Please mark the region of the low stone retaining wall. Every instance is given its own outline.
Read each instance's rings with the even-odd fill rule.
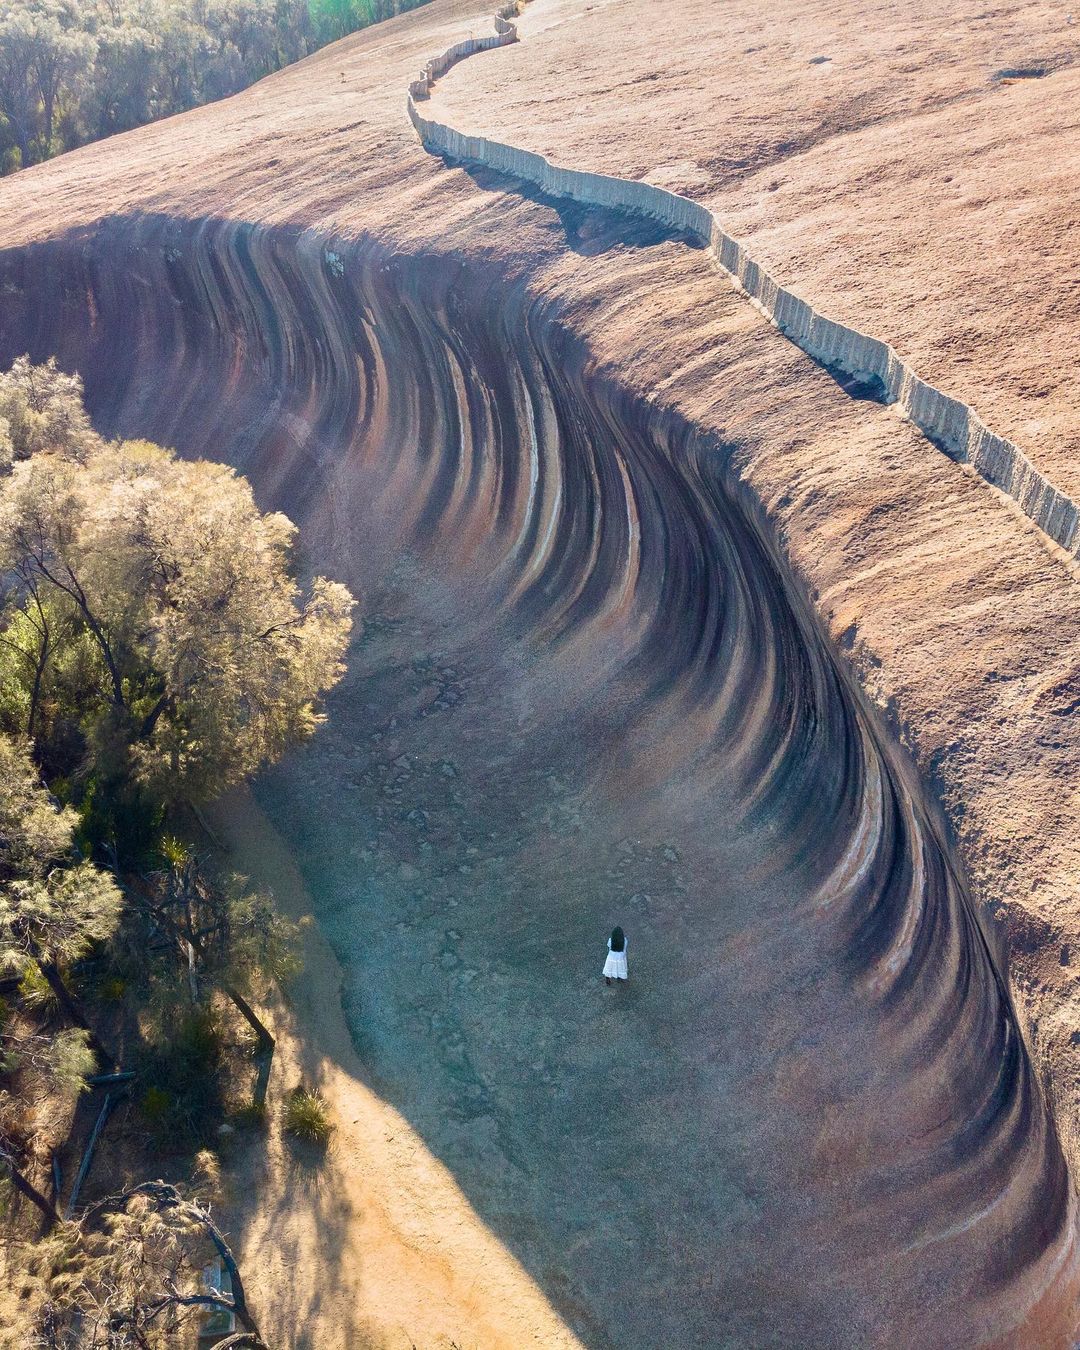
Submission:
[[[408,113],[425,148],[433,154],[484,166],[539,187],[544,194],[652,218],[701,242],[732,280],[783,334],[818,362],[881,390],[881,395],[954,460],[971,466],[982,478],[1012,498],[1049,539],[1075,556],[1080,552],[1080,509],[1037,470],[1018,445],[988,429],[972,408],[921,379],[889,344],[826,317],[780,284],[750,256],[744,246],[725,231],[714,213],[690,198],[644,182],[560,167],[538,154],[482,137],[465,135],[419,111],[435,81],[457,63],[478,52],[512,44],[519,39],[513,19],[520,13],[520,3],[509,3],[496,13],[494,34],[462,41],[431,60],[409,88]]]

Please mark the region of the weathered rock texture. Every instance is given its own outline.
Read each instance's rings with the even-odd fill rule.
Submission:
[[[1071,1345],[1077,1326],[1074,1076],[1077,820],[1072,712],[1080,660],[1080,608],[1075,583],[1028,521],[880,404],[855,401],[678,239],[654,224],[526,196],[500,176],[445,167],[416,145],[401,94],[424,58],[463,40],[462,7],[436,4],[287,71],[237,99],[26,172],[0,189],[0,357],[55,354],[84,372],[98,424],[230,460],[301,524],[311,560],[384,597],[401,647],[436,652],[403,693],[383,694],[393,641],[372,624],[325,736],[274,780],[272,806],[306,867],[327,933],[354,975],[348,1008],[365,1065],[588,1345]],[[609,1002],[595,971],[606,924],[630,928],[635,977],[623,1003]],[[424,765],[445,796],[413,802]],[[460,67],[503,61],[523,42]]]
[[[603,0],[583,7],[570,0],[544,0],[518,20],[522,44],[461,68],[440,92],[441,120],[463,132],[509,142],[576,169],[644,180],[681,192],[713,211],[760,265],[824,314],[887,341],[931,383],[978,410],[987,425],[1014,441],[1069,496],[1077,500],[1080,429],[1071,380],[1080,304],[1072,236],[1076,203],[1080,24],[1068,5],[1006,3],[989,10],[977,0],[956,0],[944,10],[851,0],[789,8],[684,0],[670,12],[662,43],[655,42],[649,0]],[[1006,78],[1011,69],[1040,78]]]
[[[560,166],[521,147],[465,134],[420,112],[418,102],[429,97],[433,82],[468,56],[516,43],[519,0],[495,14],[493,36],[459,42],[427,64],[421,78],[410,85],[407,110],[427,149],[459,161],[477,163],[534,185],[552,196],[653,218],[698,242],[782,333],[827,367],[852,377],[856,397],[872,396],[896,405],[926,436],[1012,498],[1054,543],[1073,553],[1080,549],[1080,515],[1076,503],[1038,471],[1017,444],[989,430],[970,406],[928,383],[886,342],[849,325],[832,320],[776,280],[722,224],[717,215],[695,200],[651,183]]]

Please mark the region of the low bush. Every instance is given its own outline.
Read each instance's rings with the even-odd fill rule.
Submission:
[[[325,1147],[333,1131],[326,1101],[317,1089],[308,1089],[301,1085],[291,1091],[286,1105],[284,1127],[286,1132],[303,1141]]]
[[[127,982],[123,977],[111,976],[103,980],[100,986],[99,993],[102,1002],[114,1004],[123,1002],[127,992]]]
[[[197,1009],[184,1018],[169,1039],[154,1049],[142,1070],[151,1085],[143,1098],[143,1113],[172,1142],[183,1148],[197,1147],[210,1139],[224,1115],[222,1096],[222,1070],[224,1051],[221,1029],[211,1010]],[[153,1116],[147,1109],[147,1101],[152,1103]]]
[[[229,1120],[236,1128],[244,1130],[262,1130],[266,1126],[268,1114],[265,1103],[261,1102],[249,1101],[236,1108],[230,1115]]]
[[[56,994],[37,965],[28,962],[19,981],[18,990],[20,998],[26,1008],[47,1016],[55,1014],[59,1007]]]
[[[140,1105],[141,1113],[150,1124],[156,1127],[166,1123],[172,1108],[172,1099],[169,1093],[156,1085],[151,1085],[143,1095]]]

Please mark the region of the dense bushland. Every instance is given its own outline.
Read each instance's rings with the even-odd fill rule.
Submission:
[[[247,482],[224,465],[185,461],[148,442],[106,442],[89,426],[78,378],[22,358],[0,377],[0,1137],[0,1209],[12,1213],[42,1280],[34,1344],[79,1348],[166,1345],[214,1301],[258,1338],[234,1268],[231,1293],[199,1290],[203,1261],[232,1259],[206,1208],[207,1191],[184,1183],[193,1166],[206,1174],[223,1133],[263,1128],[274,1039],[255,1007],[271,987],[297,972],[297,927],[276,912],[271,898],[220,872],[201,832],[198,807],[279,757],[319,725],[321,696],[340,678],[354,600],[344,587],[319,576],[302,589],[292,571],[295,528],[284,516],[259,512]],[[71,1159],[88,1158],[116,1107],[128,1130],[113,1172],[117,1193],[86,1206]],[[138,1160],[171,1166],[175,1180],[143,1182]],[[306,1126],[329,1132],[319,1094],[313,1093]],[[97,1106],[77,1109],[92,1083]]]
[[[0,172],[10,172],[79,145],[221,98],[353,31],[417,5],[424,0],[102,0],[8,0],[0,9]]]

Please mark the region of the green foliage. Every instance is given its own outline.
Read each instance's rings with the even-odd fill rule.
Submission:
[[[0,466],[25,459],[44,450],[75,456],[83,454],[97,442],[84,407],[82,380],[76,375],[69,375],[59,368],[54,357],[35,367],[25,354],[15,360],[9,371],[0,373]]]
[[[284,1118],[285,1131],[302,1141],[323,1147],[328,1143],[334,1127],[329,1117],[327,1103],[317,1089],[308,1089],[299,1084],[290,1094],[286,1103]]]
[[[86,1078],[94,1072],[96,1064],[95,1055],[89,1047],[87,1033],[79,1028],[67,1028],[50,1037],[43,1053],[46,1071],[53,1081],[62,1091],[87,1091]]]
[[[379,16],[380,6],[372,0],[310,0],[308,8],[312,25],[320,44],[334,41],[375,21]]]
[[[0,733],[0,837],[5,845],[0,854],[0,967],[23,973],[31,962],[70,963],[83,953],[91,943],[107,939],[116,930],[122,897],[112,879],[89,862],[73,860],[71,848],[76,816],[70,809],[58,807],[42,784],[26,748]]]
[[[247,1101],[233,1111],[230,1116],[230,1121],[239,1129],[245,1129],[255,1131],[263,1130],[266,1126],[268,1121],[268,1111],[264,1101]]]
[[[64,150],[230,94],[335,39],[375,21],[414,7],[421,0],[197,0],[184,6],[172,0],[11,0],[0,12],[0,171],[28,165]]]
[[[185,841],[173,835],[166,835],[160,840],[159,849],[163,858],[170,867],[175,868],[181,867],[192,858],[192,847]]]
[[[83,457],[42,451],[17,461],[0,484],[0,593],[5,599],[0,637],[9,659],[0,665],[0,705],[16,716],[22,707],[45,761],[63,772],[64,747],[49,740],[76,727],[94,765],[83,808],[88,835],[140,850],[160,825],[160,807],[181,797],[206,800],[255,772],[319,725],[318,698],[340,678],[353,601],[345,587],[317,577],[304,598],[289,569],[296,530],[283,515],[258,512],[248,482],[223,465],[185,462],[145,441],[98,447],[88,442]]]
[[[0,735],[0,835],[5,845],[0,857],[0,885],[27,879],[39,881],[70,852],[76,818],[71,809],[59,809],[43,785],[26,746],[7,736]]]
[[[139,1105],[140,1110],[145,1119],[153,1126],[161,1126],[165,1124],[171,1112],[173,1103],[170,1095],[165,1089],[152,1084],[143,1095]]]
[[[116,764],[125,762],[127,756],[121,743],[99,752],[105,772],[88,774],[79,785],[77,843],[82,852],[93,853],[104,840],[114,849],[116,857],[132,867],[150,865],[156,860],[158,840],[166,815],[166,807],[146,786],[116,777]],[[57,748],[54,758],[59,758],[63,751]],[[85,743],[80,740],[85,755]]]
[[[219,1025],[213,1013],[208,1009],[197,1009],[182,1021],[172,1043],[171,1053],[175,1062],[184,1074],[200,1074],[209,1069],[216,1069],[220,1063],[222,1051],[222,1040]]]
[[[222,1075],[224,1048],[221,1026],[211,1009],[197,1007],[183,1017],[148,1055],[141,1072],[149,1084],[140,1104],[141,1112],[166,1140],[180,1148],[195,1146],[207,1140],[223,1116]]]
[[[87,1090],[86,1078],[95,1070],[95,1056],[88,1044],[87,1033],[80,1028],[68,1028],[51,1035],[28,1033],[16,1034],[6,1030],[0,1037],[0,1073],[13,1074],[24,1068],[31,1068],[54,1090],[69,1094]]]
[[[120,977],[113,976],[104,980],[99,987],[98,994],[102,1002],[117,1004],[122,1002],[126,998],[128,986],[126,980]]]
[[[255,1007],[270,983],[292,978],[300,968],[297,926],[276,912],[268,895],[250,892],[239,878],[222,886],[203,871],[197,858],[188,857],[186,861],[148,878],[149,886],[139,892],[137,907],[149,919],[151,931],[168,935],[169,941],[131,954],[139,964],[162,1026],[171,1024],[178,1001],[207,998],[217,992],[231,1003],[230,1030],[230,1061],[235,1067],[237,1050],[259,1066],[254,1089],[257,1104],[264,1100],[275,1040]]]
[[[55,1014],[58,1009],[58,1002],[54,991],[36,964],[31,962],[26,964],[19,981],[18,992],[20,1000],[26,1009],[49,1016]]]
[[[144,903],[157,926],[172,930],[178,942],[163,954],[170,969],[174,969],[180,948],[192,950],[199,980],[208,980],[221,989],[241,991],[245,996],[258,998],[270,983],[283,984],[293,979],[301,970],[300,926],[277,911],[271,894],[249,891],[245,878],[233,877],[224,885],[210,877],[194,856],[150,878],[151,892]]]
[[[284,985],[296,977],[303,966],[299,948],[299,926],[276,910],[272,897],[265,892],[247,892],[241,878],[234,878],[225,895],[225,913],[227,925],[227,947],[221,951],[219,959],[227,969],[230,982],[249,992],[256,992],[260,979]]]
[[[159,926],[172,926],[181,944],[195,951],[199,976],[223,988],[235,989],[249,997],[259,997],[270,983],[284,984],[295,978],[302,966],[299,925],[278,912],[270,893],[249,890],[245,878],[234,876],[222,885],[207,874],[197,859],[189,856],[187,860],[152,878],[151,910]],[[175,963],[175,951],[169,950],[168,960]]]
[[[15,945],[7,950],[17,966],[24,949],[32,954],[44,953],[47,959],[67,964],[77,958],[94,942],[107,939],[116,928],[122,898],[113,880],[90,862],[79,862],[70,867],[53,869],[41,883],[29,881],[11,883],[6,894],[0,893],[0,933],[9,933]]]

